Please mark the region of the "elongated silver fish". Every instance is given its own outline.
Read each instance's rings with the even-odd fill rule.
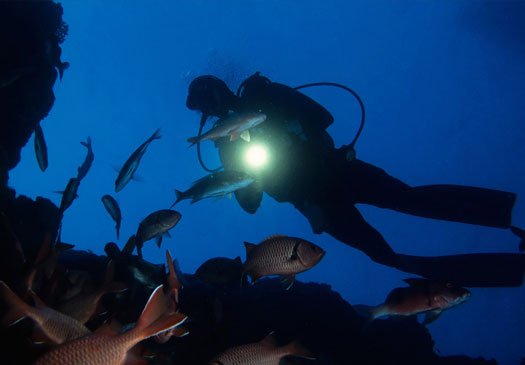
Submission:
[[[182,200],[191,199],[191,204],[206,198],[219,197],[230,194],[251,184],[256,180],[246,173],[237,171],[221,171],[216,173],[210,174],[194,182],[194,184],[187,190],[183,192],[175,189],[176,200],[171,207],[172,207]]]
[[[107,211],[115,222],[116,224],[116,231],[117,241],[119,238],[119,232],[121,224],[121,218],[122,220],[121,212],[120,208],[117,202],[112,196],[108,195],[104,195],[101,199],[104,206]]]
[[[281,235],[278,235],[267,238],[257,245],[245,241],[246,253],[247,258],[244,264],[243,273],[250,276],[253,282],[264,276],[273,275],[278,275],[283,276],[283,280],[288,286],[291,286],[297,273],[303,272],[315,266],[325,255],[325,251],[320,247],[303,239]]]
[[[37,124],[34,133],[34,143],[35,153],[39,167],[40,167],[41,171],[45,171],[48,166],[48,161],[47,148],[43,132],[40,124]]]
[[[191,143],[190,147],[200,141],[209,140],[215,140],[219,138],[230,136],[231,141],[238,139],[240,137],[246,141],[250,141],[249,130],[258,125],[266,120],[266,115],[262,113],[243,113],[241,114],[232,114],[223,119],[218,121],[214,127],[199,137],[192,137],[187,140]]]
[[[94,154],[92,148],[92,144],[91,139],[92,138],[88,137],[86,142],[81,142],[81,144],[87,148],[87,154],[85,159],[81,166],[78,169],[77,178],[78,180],[82,180],[87,174],[94,160]]]
[[[102,333],[95,333],[64,344],[48,352],[37,360],[36,365],[53,365],[57,364],[68,365],[75,365],[79,364],[90,365],[96,365],[100,364],[109,365],[120,365],[125,363],[127,352],[136,344],[142,340],[171,329],[179,325],[185,321],[187,317],[181,313],[164,313],[158,309],[164,307],[158,303],[165,300],[163,294],[161,285],[154,290],[137,322],[136,326],[132,329],[119,335],[110,335]]]
[[[262,340],[255,343],[251,343],[231,348],[219,355],[208,364],[211,365],[278,365],[283,357],[291,355],[314,360],[309,351],[303,348],[298,342],[294,341],[287,345],[278,347],[271,333]]]
[[[182,216],[179,212],[167,209],[163,209],[154,212],[149,215],[140,222],[136,235],[135,241],[135,245],[137,248],[138,256],[142,258],[142,248],[145,241],[155,238],[157,246],[160,247],[162,240],[163,234],[169,234],[168,231],[174,227],[180,220]]]
[[[149,144],[153,141],[161,138],[160,133],[160,129],[157,129],[152,136],[137,148],[127,160],[124,165],[121,169],[115,182],[115,192],[121,191],[133,177],[140,163],[141,159],[145,153]]]
[[[70,178],[67,185],[65,190],[62,193],[62,197],[60,206],[59,211],[62,214],[70,207],[74,200],[78,197],[77,192],[79,187],[80,181],[78,178]]]

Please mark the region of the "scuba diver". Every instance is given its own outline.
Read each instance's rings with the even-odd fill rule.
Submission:
[[[294,88],[274,82],[256,72],[241,84],[237,93],[233,93],[222,80],[210,75],[199,76],[190,83],[186,106],[191,110],[200,111],[202,115],[199,136],[207,119],[211,117],[226,119],[230,113],[262,113],[267,117],[264,122],[249,130],[249,138],[217,138],[215,142],[225,171],[244,171],[256,177],[256,183],[235,192],[236,200],[246,212],[253,214],[258,209],[264,191],[278,202],[289,202],[307,218],[315,234],[326,232],[338,240],[361,251],[378,263],[435,280],[449,281],[462,286],[478,287],[521,286],[525,272],[525,255],[506,253],[467,254],[433,257],[413,256],[395,253],[380,233],[364,220],[355,204],[367,204],[421,217],[509,229],[523,240],[525,236],[524,231],[511,225],[511,214],[516,197],[514,193],[475,187],[452,185],[432,185],[412,187],[389,175],[382,169],[356,158],[353,149],[357,136],[351,144],[336,148],[332,139],[325,129],[333,123],[333,117],[325,108],[298,90],[305,86]],[[213,172],[202,164],[199,142],[197,145],[199,160],[206,170]],[[249,157],[254,150],[256,158]],[[272,162],[264,165],[265,158]],[[362,107],[364,120],[363,102],[358,98]]]

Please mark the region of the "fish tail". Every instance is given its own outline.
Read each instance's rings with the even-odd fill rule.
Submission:
[[[170,209],[174,206],[179,202],[184,199],[184,193],[176,189],[175,190],[176,200],[170,207]]]
[[[382,305],[377,306],[359,305],[354,305],[353,308],[357,313],[358,314],[363,317],[369,321],[372,321],[379,317],[380,317],[386,313],[384,313],[384,309]]]
[[[161,129],[160,127],[159,129],[157,129],[154,133],[148,140],[148,142],[152,142],[150,141],[161,139],[161,137],[162,137],[160,133]]]
[[[143,339],[148,338],[182,324],[187,318],[187,316],[181,313],[176,312],[172,313],[166,313],[166,299],[163,290],[163,285],[160,285],[153,291],[141,315],[138,320],[134,330],[138,332],[138,338]]]
[[[3,316],[2,321],[7,327],[15,323],[28,316],[30,316],[33,311],[33,308],[19,298],[9,287],[4,281],[0,281],[0,296],[4,298],[9,308],[7,312]]]
[[[197,143],[199,139],[198,137],[191,137],[187,139],[187,143],[188,141],[190,144],[188,148],[191,147]]]
[[[89,149],[91,149],[92,144],[91,139],[88,135],[86,142],[81,141],[80,144]]]
[[[290,355],[301,357],[306,359],[315,360],[314,354],[309,350],[302,345],[298,340],[293,340],[290,344],[286,345],[286,352]]]
[[[171,289],[175,289],[179,290],[183,288],[179,280],[177,271],[175,268],[175,266],[170,253],[169,250],[166,250],[166,259],[169,273],[168,276],[168,283]]]

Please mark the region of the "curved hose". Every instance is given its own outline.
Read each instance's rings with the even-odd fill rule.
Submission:
[[[204,126],[208,117],[206,114],[203,114],[200,121],[200,125],[197,138],[198,139],[197,146],[197,154],[199,162],[202,168],[208,172],[213,173],[220,171],[223,167],[221,166],[217,168],[213,169],[208,168],[204,163],[202,159],[200,145],[201,142],[200,139],[202,132]]]
[[[298,86],[293,89],[298,90],[305,88],[317,86],[331,86],[340,88],[345,90],[351,93],[355,97],[359,104],[361,109],[362,114],[361,117],[360,126],[353,140],[348,146],[349,148],[353,149],[364,127],[365,121],[365,107],[363,102],[359,95],[355,91],[344,85],[338,83],[330,82],[317,82],[315,83],[311,83]]]

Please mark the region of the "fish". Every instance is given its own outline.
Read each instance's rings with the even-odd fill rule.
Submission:
[[[108,293],[117,293],[125,291],[127,288],[126,284],[115,282],[113,280],[115,269],[115,265],[113,261],[109,261],[106,268],[106,272],[104,281],[100,287],[96,290],[87,294],[81,293],[63,303],[58,307],[59,311],[75,319],[84,324],[92,318],[102,297]]]
[[[48,166],[48,159],[47,148],[42,128],[41,128],[40,124],[37,124],[34,131],[34,145],[35,153],[38,164],[41,171],[45,171]]]
[[[101,199],[104,206],[107,211],[115,222],[116,224],[116,231],[117,241],[119,238],[119,234],[121,223],[122,216],[121,215],[121,211],[119,206],[117,202],[112,196],[108,195],[104,195]]]
[[[81,166],[78,168],[77,179],[80,181],[85,177],[90,169],[92,164],[94,160],[94,154],[92,148],[92,144],[91,139],[92,138],[88,137],[86,142],[81,142],[81,144],[87,148],[87,154],[85,159]]]
[[[163,286],[159,285],[152,293],[147,303],[134,328],[122,334],[107,334],[102,331],[88,335],[66,343],[46,353],[36,361],[35,365],[52,365],[56,364],[67,365],[83,364],[88,365],[104,364],[107,365],[117,365],[124,364],[128,350],[141,341],[145,339],[180,325],[187,319],[187,316],[181,313],[175,313],[167,314],[161,311],[162,306],[158,307],[158,303],[164,299]]]
[[[282,276],[282,281],[286,284],[288,289],[293,283],[297,274],[307,270],[318,264],[325,254],[325,251],[320,247],[310,242],[300,238],[281,235],[275,235],[267,238],[257,245],[249,242],[245,242],[246,254],[246,260],[243,266],[243,276],[248,275],[252,278],[252,283],[258,280],[262,277],[270,275],[278,275]]]
[[[142,248],[145,241],[155,238],[157,246],[160,247],[163,235],[169,235],[168,231],[174,227],[180,220],[182,216],[180,212],[168,209],[164,209],[153,212],[140,222],[136,235],[135,241],[135,245],[137,248],[138,256],[142,259]]]
[[[190,144],[190,147],[199,142],[207,140],[217,140],[217,139],[229,136],[231,141],[241,138],[249,142],[250,138],[249,130],[264,122],[267,118],[265,114],[261,113],[242,113],[240,114],[232,113],[225,118],[218,121],[214,127],[200,136],[192,137],[187,140]]]
[[[138,147],[126,161],[121,169],[115,182],[115,192],[121,191],[128,183],[133,177],[139,165],[141,160],[145,153],[149,145],[152,141],[157,140],[161,138],[160,129],[157,129],[151,137]]]
[[[59,210],[61,216],[72,204],[74,200],[78,197],[77,193],[80,183],[80,179],[76,178],[70,178],[67,185],[65,190],[62,192],[58,192],[62,194],[62,197]]]
[[[35,307],[31,306],[20,299],[9,287],[5,282],[0,281],[0,293],[4,298],[10,308],[4,318],[4,323],[11,326],[26,317],[31,318],[36,324],[38,329],[34,338],[39,342],[48,342],[56,344],[61,344],[87,335],[91,333],[88,328],[78,321],[47,306],[31,291],[31,296],[35,303]]]
[[[210,174],[194,182],[192,186],[187,190],[183,192],[175,189],[176,201],[171,206],[171,208],[181,201],[187,199],[191,199],[191,204],[192,204],[206,198],[217,197],[228,195],[240,189],[247,187],[255,181],[253,177],[243,172],[237,171],[222,171]]]
[[[383,304],[375,306],[355,305],[354,309],[368,319],[371,320],[384,316],[412,316],[420,314],[425,314],[425,318],[422,324],[428,324],[436,320],[444,310],[454,307],[464,302],[471,296],[471,292],[467,289],[447,282],[441,282],[418,278],[409,278],[404,280],[410,287],[396,288],[389,293]]]
[[[241,258],[239,256],[234,259],[223,257],[216,257],[208,260],[198,267],[194,274],[196,278],[205,283],[214,286],[223,286],[231,284],[237,284],[241,280],[243,273],[243,266]]]
[[[230,348],[217,356],[208,364],[211,365],[234,365],[238,364],[247,365],[278,365],[283,357],[291,355],[308,359],[315,360],[310,351],[306,350],[299,342],[293,341],[287,345],[279,347],[276,343],[272,333],[259,342],[246,344]]]

